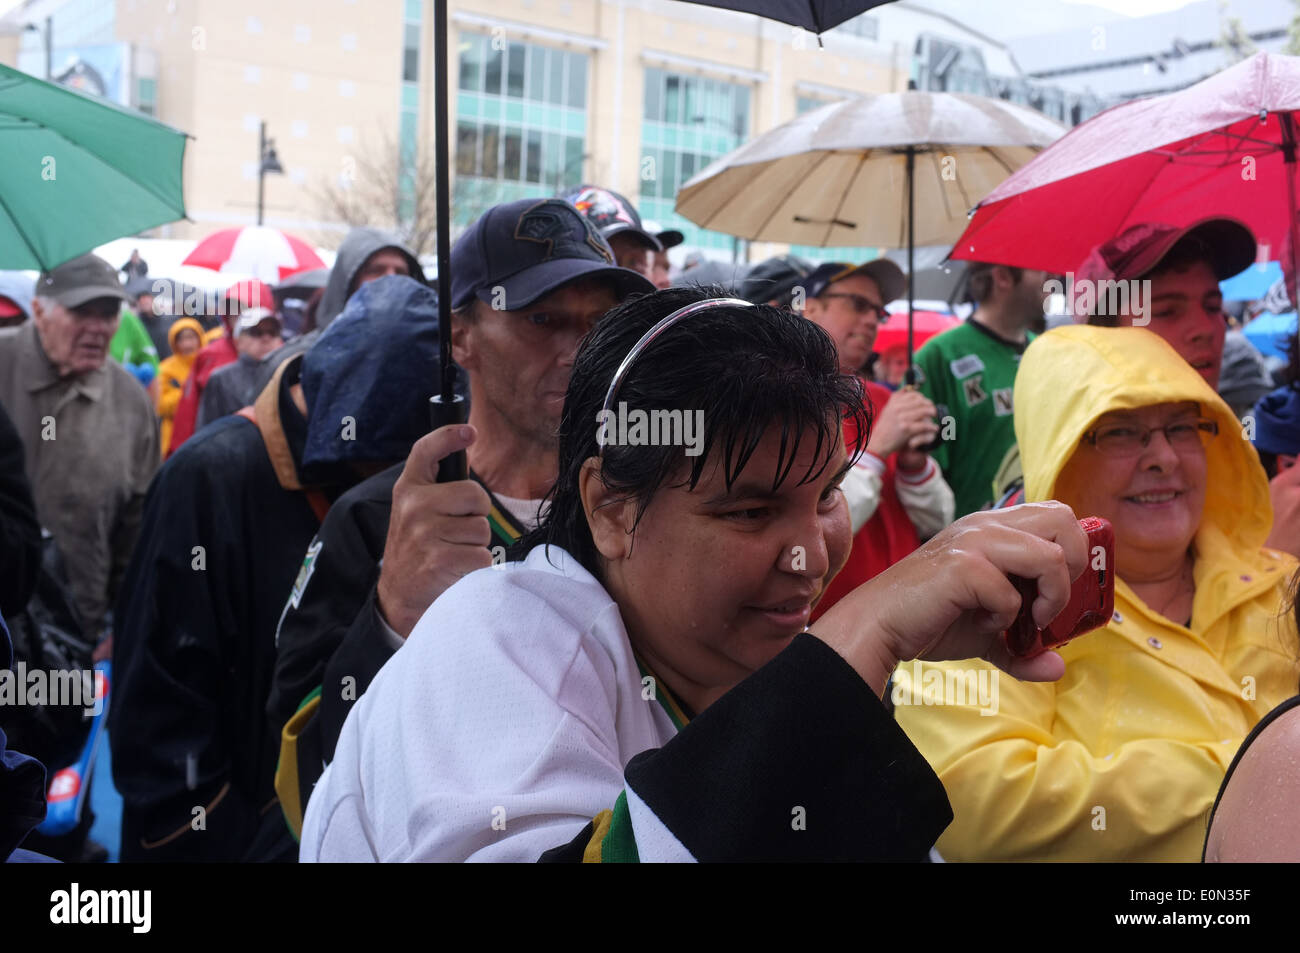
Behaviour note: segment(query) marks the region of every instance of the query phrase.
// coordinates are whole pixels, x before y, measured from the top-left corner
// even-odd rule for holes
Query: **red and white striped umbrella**
[[[277,284],[297,272],[326,267],[325,263],[305,241],[274,228],[261,226],[222,229],[203,239],[185,259],[183,264],[207,268],[215,271],[251,275],[270,284]]]

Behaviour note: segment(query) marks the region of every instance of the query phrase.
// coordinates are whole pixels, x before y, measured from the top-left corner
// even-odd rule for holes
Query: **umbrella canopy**
[[[185,217],[182,166],[186,135],[136,112],[0,65],[0,240],[0,269],[49,269],[110,240]]]
[[[1244,326],[1243,334],[1262,354],[1283,359],[1287,357],[1286,351],[1289,343],[1297,333],[1297,313],[1292,311],[1284,314],[1263,314]]]
[[[1294,217],[1296,124],[1291,112],[1300,108],[1300,59],[1261,53],[1179,92],[1115,106],[1076,127],[984,198],[952,256],[1065,273],[1077,267],[1094,247],[1133,225],[1152,222],[1184,227],[1216,214],[1234,218],[1249,226],[1261,243],[1280,253]]]
[[[1034,110],[1004,101],[966,94],[909,91],[873,95],[824,106],[784,123],[715,161],[686,183],[678,195],[676,211],[698,225],[752,240],[823,246],[908,246],[907,169],[909,148],[915,163],[915,245],[951,245],[966,225],[969,208],[1063,133],[1063,127]]]
[[[893,1],[889,0],[686,0],[693,3],[754,14],[770,19],[800,27],[818,34],[830,30],[870,9]]]
[[[1282,270],[1279,262],[1261,262],[1253,265],[1237,275],[1220,282],[1220,289],[1225,300],[1252,301],[1264,299],[1274,285],[1282,281]]]
[[[204,238],[184,260],[183,264],[207,268],[216,271],[251,275],[268,284],[280,283],[291,275],[307,270],[324,268],[325,264],[312,248],[303,240],[270,227],[260,226],[222,229]]]
[[[276,295],[285,295],[291,292],[311,292],[327,285],[331,270],[328,266],[296,273],[275,287]]]
[[[961,321],[954,316],[930,310],[914,310],[912,314],[913,334],[913,346],[918,347],[924,344],[929,338],[959,325]],[[896,316],[891,313],[891,320],[879,327],[872,350],[877,353],[884,353],[890,350],[908,345],[908,330],[905,311]]]

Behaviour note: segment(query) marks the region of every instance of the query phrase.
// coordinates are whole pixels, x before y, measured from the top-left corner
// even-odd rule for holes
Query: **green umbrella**
[[[0,269],[49,269],[106,242],[185,217],[182,189],[182,162],[187,135],[136,112],[0,65]]]

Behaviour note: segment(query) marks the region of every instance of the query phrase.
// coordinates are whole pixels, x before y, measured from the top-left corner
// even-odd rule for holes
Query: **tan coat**
[[[42,524],[53,533],[68,572],[74,601],[92,638],[99,636],[105,613],[111,608],[134,546],[148,485],[159,463],[158,427],[147,392],[132,375],[111,359],[99,370],[74,378],[60,379],[40,344],[34,324],[30,322],[0,337],[0,403],[7,411],[24,443],[27,471]]]

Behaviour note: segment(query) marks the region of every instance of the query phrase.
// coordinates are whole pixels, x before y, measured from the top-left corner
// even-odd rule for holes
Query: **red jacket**
[[[239,355],[232,338],[222,337],[204,347],[197,355],[173,420],[169,456],[194,433],[202,391],[211,375],[218,369],[237,360]]]
[[[816,619],[850,591],[908,555],[920,546],[917,532],[895,489],[896,473],[896,455],[891,455],[885,462],[879,505],[875,512],[854,537],[850,555],[844,567],[828,586],[825,594],[813,612],[812,619]],[[876,383],[863,381],[872,418],[877,418],[893,392]],[[851,420],[845,424],[845,442],[851,456],[860,438],[864,444],[868,435],[859,435]]]

